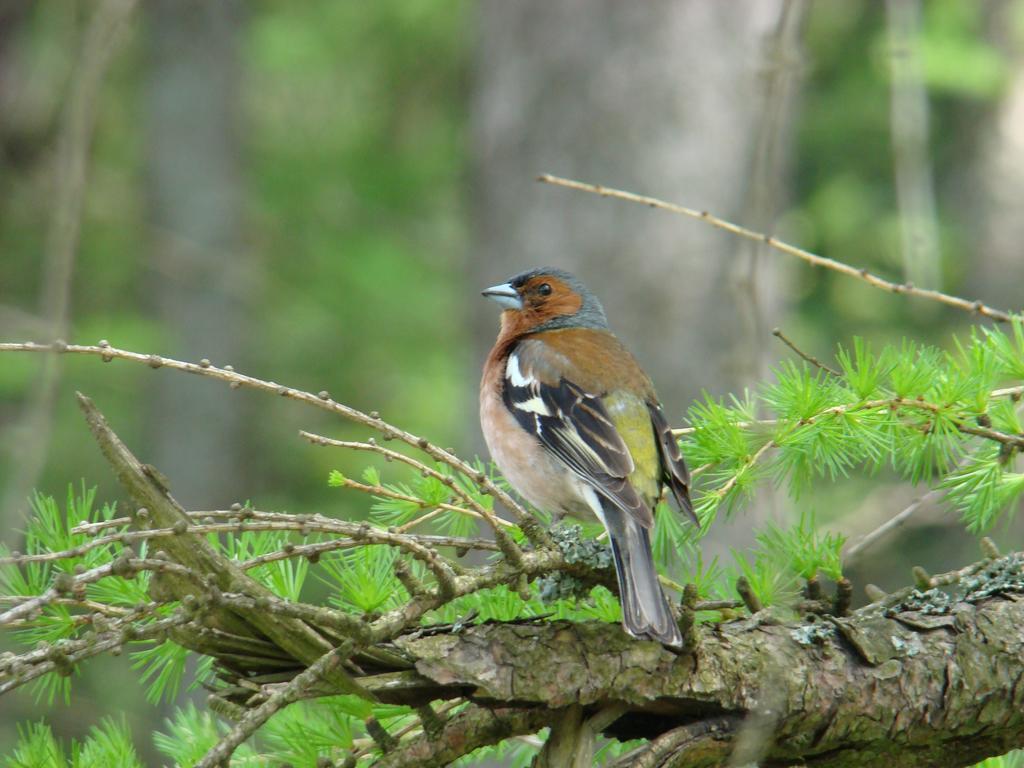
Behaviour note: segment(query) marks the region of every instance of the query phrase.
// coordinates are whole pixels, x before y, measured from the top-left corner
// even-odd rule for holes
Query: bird
[[[690,496],[690,475],[651,381],[630,352],[612,332],[599,299],[578,279],[562,269],[543,267],[521,273],[481,292],[502,307],[498,337],[485,362],[480,386],[480,419],[485,441],[495,464],[512,486],[530,503],[561,518],[565,515],[587,520],[599,519],[607,532],[617,576],[624,629],[631,636],[682,648],[682,635],[657,577],[651,545],[655,507],[667,487],[679,510],[697,524]]]

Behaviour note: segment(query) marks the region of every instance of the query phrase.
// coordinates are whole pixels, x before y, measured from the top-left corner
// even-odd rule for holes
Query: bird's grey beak
[[[523,305],[521,298],[515,288],[509,283],[504,283],[493,286],[482,291],[482,295],[492,299],[504,308],[517,310],[522,309]]]

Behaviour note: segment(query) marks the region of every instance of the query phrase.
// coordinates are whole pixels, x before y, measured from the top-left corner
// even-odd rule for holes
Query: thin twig
[[[239,567],[244,571],[274,562],[295,558],[307,558],[312,562],[318,559],[323,555],[331,552],[367,546],[375,543],[384,544],[384,542],[376,542],[362,541],[354,538],[285,546],[286,548],[267,553],[238,563]],[[429,547],[438,546],[452,546],[458,549],[490,551],[498,551],[497,545],[492,541],[479,539],[472,545],[466,546],[442,541],[432,542],[428,540],[432,537],[419,537],[420,542]],[[450,537],[436,537],[441,539]]]
[[[47,674],[62,669],[71,669],[77,663],[107,652],[117,652],[130,642],[164,637],[170,629],[191,625],[192,620],[185,612],[179,611],[169,616],[143,624],[136,623],[144,615],[145,611],[135,611],[121,619],[110,620],[108,628],[95,636],[88,636],[75,640],[65,640],[50,647],[39,648],[6,660],[7,673],[0,666],[0,696]]]
[[[495,542],[482,539],[420,534],[404,534],[381,529],[364,523],[319,519],[311,519],[306,516],[280,514],[276,518],[205,523],[170,528],[124,531],[94,539],[68,549],[35,554],[0,557],[0,566],[55,561],[80,557],[93,550],[107,546],[172,536],[275,531],[294,531],[302,533],[323,533],[345,536],[352,541],[334,542],[318,542],[307,547],[324,547],[323,551],[343,545],[383,544],[403,549],[412,546],[430,547],[441,546],[463,549],[497,550]],[[299,544],[287,549],[241,562],[241,567],[249,568],[279,559],[307,554],[315,550],[302,550]]]
[[[497,517],[489,510],[458,485],[454,478],[439,471],[405,454],[381,446],[375,442],[348,441],[333,439],[300,429],[300,436],[317,445],[339,447],[354,450],[373,452],[392,460],[404,463],[416,469],[423,475],[435,478],[472,508],[470,510],[456,509],[487,521],[495,531],[500,526],[512,528],[513,524]],[[444,508],[451,508],[450,504]]]
[[[772,335],[778,338],[795,353],[807,362],[837,378],[841,376],[840,372],[822,362],[811,354],[806,352],[801,349],[778,328],[773,328]]]
[[[849,546],[843,554],[844,565],[848,565],[857,559],[862,552],[897,529],[901,527],[921,508],[941,499],[946,493],[945,489],[934,489],[914,500],[902,510],[882,524],[860,538]]]
[[[332,399],[326,391],[316,394],[235,372],[231,366],[217,367],[204,360],[199,363],[191,363],[157,355],[139,353],[113,347],[104,341],[97,345],[74,345],[58,341],[51,344],[29,342],[11,343],[0,343],[0,352],[56,352],[62,354],[81,354],[100,357],[106,362],[117,359],[143,364],[155,369],[164,367],[226,382],[233,388],[246,387],[273,394],[310,405],[381,432],[384,440],[397,439],[422,451],[429,456],[471,479],[481,490],[493,496],[508,508],[527,537],[536,546],[550,547],[550,539],[537,523],[537,519],[486,475],[458,457],[420,437],[385,421],[373,413],[368,414]]]
[[[537,178],[541,182],[611,198],[619,199],[678,214],[706,222],[718,228],[750,240],[762,241],[773,249],[800,259],[813,266],[818,266],[861,280],[874,287],[896,294],[903,294],[938,302],[957,309],[974,313],[998,322],[1011,322],[1013,314],[991,307],[980,301],[971,301],[935,290],[919,288],[909,283],[898,283],[887,280],[864,269],[860,269],[789,244],[769,235],[751,230],[705,212],[630,192],[544,174]]]
[[[452,510],[478,517],[486,521],[493,531],[498,548],[513,564],[521,563],[522,551],[518,544],[507,534],[503,527],[513,527],[511,523],[500,518],[460,486],[455,477],[443,473],[405,454],[381,446],[373,439],[366,442],[336,440],[302,430],[300,435],[315,444],[323,446],[332,446],[373,452],[383,456],[388,460],[402,462],[418,470],[421,475],[434,478],[469,505],[469,510],[447,504],[436,505],[437,509],[405,525],[402,530],[406,530],[445,510]]]
[[[73,592],[77,589],[111,576],[137,574],[143,571],[150,571],[170,573],[187,578],[200,585],[206,584],[202,578],[187,567],[167,560],[120,557],[110,562],[79,574],[71,575],[61,584],[50,587],[41,594],[24,601],[0,614],[0,627],[31,616],[50,604],[54,600]]]
[[[352,652],[354,646],[349,640],[327,652],[285,685],[278,689],[262,704],[246,712],[242,719],[206,753],[202,759],[196,764],[196,768],[213,768],[227,764],[236,748],[250,737],[271,717],[289,704],[302,698],[304,692],[315,685],[330,672],[339,668]]]
[[[436,504],[415,496],[390,489],[378,484],[372,484],[362,483],[351,478],[345,477],[340,481],[340,487],[359,491],[377,497],[385,498],[414,504],[424,509],[433,508],[443,511],[450,511],[471,516],[478,517],[477,513],[473,510],[444,502]]]
[[[120,618],[130,613],[130,609],[121,606],[111,605],[83,598],[61,597],[48,601],[47,605],[52,606],[56,605],[61,606],[85,609],[94,614],[101,614],[113,618]],[[0,595],[0,603],[19,605],[37,599],[38,595]],[[74,618],[83,620],[86,624],[92,616],[86,615],[76,615]]]
[[[775,419],[757,419],[759,420],[733,422],[733,426],[742,429],[750,429],[765,426],[771,427],[784,423],[783,420]],[[672,429],[672,434],[677,437],[692,434],[704,428],[702,427],[685,427],[681,428]],[[704,465],[699,469],[706,470],[709,465]],[[696,475],[696,471],[690,473]]]
[[[720,488],[708,492],[717,496],[722,499],[736,486],[743,474],[754,467],[772,447],[776,446],[775,441],[768,441],[761,446],[754,454],[747,459],[744,463]]]
[[[990,398],[1007,397],[1015,399],[1020,399],[1024,394],[1024,385],[994,390],[990,393]]]

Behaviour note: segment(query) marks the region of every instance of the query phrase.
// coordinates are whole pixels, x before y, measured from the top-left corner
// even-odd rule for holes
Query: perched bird
[[[672,646],[682,646],[681,634],[657,578],[649,537],[654,524],[653,510],[667,485],[678,507],[696,522],[689,495],[689,474],[651,382],[630,353],[610,330],[601,303],[576,277],[556,268],[540,268],[516,276],[482,292],[503,307],[499,336],[485,363],[480,392],[481,425],[490,453],[507,480],[533,505],[557,514],[600,520],[608,533],[618,579],[624,627],[633,637],[653,639]]]

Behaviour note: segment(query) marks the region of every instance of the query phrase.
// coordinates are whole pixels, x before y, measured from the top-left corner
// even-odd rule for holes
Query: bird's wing
[[[654,523],[651,510],[628,480],[634,469],[633,458],[602,400],[603,393],[586,391],[571,380],[571,366],[559,352],[545,352],[539,341],[530,341],[513,349],[507,360],[503,390],[504,402],[521,426],[538,438],[541,444],[601,495],[649,529]]]
[[[693,509],[689,491],[690,485],[690,475],[676,440],[668,424],[661,405],[649,402],[647,405],[654,430],[657,437],[664,481],[671,491],[680,510],[686,514],[694,523],[699,525],[699,521]]]

